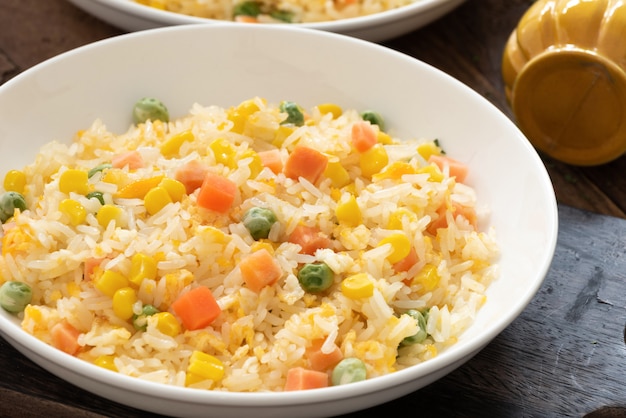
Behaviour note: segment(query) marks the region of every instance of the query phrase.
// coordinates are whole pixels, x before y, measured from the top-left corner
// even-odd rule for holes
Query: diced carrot
[[[211,172],[207,172],[197,197],[197,202],[200,207],[222,213],[226,212],[232,205],[235,199],[237,192],[237,185],[228,179],[220,175]]]
[[[261,160],[263,166],[268,168],[276,174],[282,172],[283,168],[283,164],[280,151],[277,149],[271,149],[273,150],[259,151],[258,154]]]
[[[192,193],[201,186],[206,176],[206,174],[209,170],[208,166],[197,160],[192,160],[177,168],[174,176],[176,180],[182,183],[185,187],[187,195]]]
[[[325,371],[333,367],[343,359],[343,354],[337,345],[333,345],[333,348],[330,352],[326,353],[321,350],[325,340],[323,339],[317,339],[312,342],[311,346],[306,349],[306,356],[309,361],[309,365],[311,369],[319,371]]]
[[[463,206],[457,203],[452,203],[452,210],[454,210],[453,217],[461,216],[468,220],[475,230],[477,227],[477,216],[475,210],[470,207]],[[448,225],[446,213],[447,209],[447,205],[444,203],[437,211],[438,217],[431,222],[426,229],[429,234],[436,235],[438,229],[447,227]]]
[[[435,163],[443,172],[446,166],[448,167],[450,177],[455,177],[457,182],[463,183],[468,173],[469,169],[467,165],[459,161],[449,157],[442,155],[431,155],[428,160],[429,163]]]
[[[93,274],[95,270],[101,263],[105,258],[90,258],[84,261],[83,278],[85,280],[90,280],[93,278]]]
[[[374,146],[377,142],[377,136],[376,132],[370,123],[363,121],[358,121],[353,124],[351,134],[352,143],[354,147],[358,152],[362,153],[368,150]]]
[[[139,152],[135,150],[116,155],[112,158],[111,163],[112,167],[117,168],[123,168],[127,166],[131,170],[139,169],[144,167],[144,162],[143,158]]]
[[[314,149],[304,146],[297,146],[290,154],[284,166],[284,174],[288,177],[293,179],[304,178],[314,184],[316,183],[323,173],[328,163],[328,158],[320,152]]]
[[[208,326],[221,314],[221,310],[210,289],[204,286],[199,286],[181,295],[172,303],[171,307],[182,323],[187,330],[195,330],[204,328]]]
[[[242,259],[239,264],[240,269],[244,282],[248,288],[255,292],[260,292],[263,287],[274,284],[282,275],[282,270],[279,264],[275,259],[265,248],[261,248]]]
[[[289,242],[297,244],[301,246],[301,253],[312,255],[319,249],[331,247],[331,240],[316,227],[310,227],[302,224],[298,224],[288,238]]]
[[[406,272],[418,262],[418,256],[416,251],[414,247],[411,247],[409,253],[406,257],[392,265],[396,272]]]
[[[74,356],[80,350],[80,346],[78,342],[78,339],[80,332],[65,320],[64,320],[54,325],[50,330],[50,334],[52,339],[52,345],[58,349],[63,351]]]
[[[324,372],[306,369],[302,367],[295,367],[288,370],[284,390],[287,391],[303,390],[327,387],[329,378],[327,373]]]

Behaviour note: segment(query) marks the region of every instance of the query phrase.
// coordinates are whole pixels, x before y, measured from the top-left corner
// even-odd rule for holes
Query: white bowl
[[[374,108],[386,117],[386,123],[401,137],[421,136],[443,140],[448,154],[470,165],[472,171],[468,181],[476,189],[481,203],[489,206],[501,251],[500,278],[487,289],[487,300],[472,325],[455,344],[431,360],[392,374],[344,386],[288,393],[220,393],[194,390],[151,383],[104,370],[52,348],[21,330],[13,316],[0,311],[0,334],[12,345],[42,367],[76,385],[122,404],[167,415],[238,417],[252,414],[256,417],[328,416],[351,412],[386,402],[417,390],[454,370],[482,349],[520,314],[537,292],[549,268],[555,249],[558,223],[555,196],[544,165],[525,137],[505,115],[475,92],[444,73],[410,57],[375,44],[332,33],[282,26],[214,25],[186,25],[133,33],[82,47],[49,60],[29,70],[0,87],[0,166],[4,170],[21,167],[32,160],[39,146],[53,139],[70,138],[77,129],[88,126],[97,118],[103,119],[111,131],[123,133],[132,121],[122,109],[147,94],[165,101],[174,117],[185,115],[193,102],[229,107],[256,95],[275,103],[287,97],[307,107],[324,102],[335,102],[347,108]]]
[[[371,41],[378,42],[396,37],[418,29],[439,18],[462,4],[465,0],[417,0],[413,3],[400,8],[366,16],[325,22],[294,24],[292,25],[343,34]],[[165,26],[195,23],[219,23],[219,21],[174,13],[157,9],[139,4],[131,0],[69,0],[74,5],[114,26],[129,31],[149,29]]]

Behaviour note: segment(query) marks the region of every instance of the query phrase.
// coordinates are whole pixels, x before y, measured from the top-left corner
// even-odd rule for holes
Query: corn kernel
[[[82,224],[85,220],[87,215],[87,211],[81,203],[73,199],[65,199],[60,202],[59,207],[59,211],[68,216],[70,221],[70,225],[76,226]]]
[[[411,243],[408,237],[403,233],[394,233],[384,238],[379,242],[378,246],[390,244],[392,248],[391,254],[387,256],[388,261],[393,264],[394,264],[404,259],[409,254],[411,247]]]
[[[212,151],[214,155],[216,162],[230,168],[234,168],[236,166],[235,155],[235,150],[232,144],[227,140],[222,138],[218,138],[213,141],[209,144],[209,147]]]
[[[100,367],[113,371],[118,372],[117,366],[116,366],[114,361],[115,357],[111,355],[101,355],[94,360],[94,364]]]
[[[431,291],[435,289],[439,283],[440,279],[436,266],[432,264],[426,264],[418,274],[413,278],[412,283],[421,284],[425,291]]]
[[[117,272],[110,270],[106,270],[94,279],[94,286],[102,293],[110,297],[113,297],[116,291],[121,288],[128,287],[129,283],[125,276]]]
[[[195,137],[191,130],[186,130],[173,135],[162,144],[160,148],[161,153],[166,157],[171,157],[178,153],[180,148],[184,142],[190,142],[194,141]]]
[[[116,316],[121,319],[126,320],[130,319],[133,315],[133,305],[137,300],[137,295],[135,290],[129,287],[123,287],[116,290],[112,298],[113,300],[113,310]]]
[[[118,207],[113,205],[105,204],[98,211],[96,217],[99,225],[106,229],[110,222],[115,222],[116,225],[121,225],[123,217],[123,213],[122,209]]]
[[[142,281],[146,279],[152,280],[156,279],[157,273],[157,261],[153,257],[140,253],[136,253],[131,259],[131,266],[128,280],[136,286],[140,286]]]
[[[66,287],[68,294],[71,296],[75,296],[75,297],[79,296],[80,290],[81,290],[79,285],[74,282],[69,282]]]
[[[24,191],[26,184],[26,176],[24,172],[17,170],[9,170],[5,176],[3,186],[6,191],[12,191],[20,193],[24,193]]]
[[[218,358],[200,351],[195,350],[191,355],[187,369],[187,373],[193,375],[206,379],[217,381],[221,380],[224,376],[225,372],[225,366]]]
[[[336,161],[328,162],[328,163],[324,172],[324,176],[331,179],[333,187],[340,188],[346,185],[350,182],[350,175],[340,162]]]
[[[295,128],[291,126],[287,125],[280,125],[277,130],[276,129],[274,140],[273,138],[272,144],[279,148],[283,145],[284,141],[294,132]]]
[[[428,142],[418,145],[417,150],[421,157],[427,160],[433,155],[440,155],[441,153],[441,149],[433,142]]]
[[[349,197],[342,202],[338,204],[335,210],[335,214],[339,222],[346,224],[350,226],[359,226],[362,222],[362,214],[354,195],[349,195]]]
[[[119,189],[129,183],[128,177],[126,173],[119,169],[107,169],[102,176],[101,181],[108,183],[117,185]]]
[[[409,222],[417,221],[417,217],[415,213],[405,208],[400,208],[392,213],[389,218],[387,229],[394,230],[403,230],[403,225],[404,219],[408,219]]]
[[[332,113],[333,117],[333,119],[337,119],[338,118],[343,114],[343,110],[340,106],[333,103],[325,103],[317,106],[319,111],[322,115],[324,115],[328,113]]]
[[[386,167],[383,171],[379,173],[374,175],[373,178],[376,181],[384,179],[390,179],[397,180],[401,179],[403,175],[410,174],[415,174],[416,172],[415,168],[410,164],[406,162],[400,161],[396,161]]]
[[[164,187],[157,186],[150,190],[145,196],[144,201],[144,205],[147,211],[151,216],[157,213],[166,206],[172,202],[170,195]]]
[[[63,193],[69,194],[69,193],[73,192],[84,195],[88,193],[89,189],[88,184],[88,175],[87,171],[74,169],[68,169],[62,173],[59,179],[59,190]]]
[[[171,178],[165,177],[167,178],[163,178],[159,184],[159,187],[163,187],[167,192],[173,202],[180,202],[186,193],[186,189],[184,185],[179,181]]]
[[[341,283],[341,291],[343,295],[351,299],[367,298],[373,295],[374,286],[368,275],[365,273],[359,273],[345,278]]]
[[[177,336],[181,331],[181,327],[178,321],[175,316],[168,312],[160,312],[150,316],[155,318],[156,322],[156,328],[162,333],[171,337]]]
[[[138,180],[131,183],[123,187],[117,192],[116,197],[120,198],[129,199],[143,199],[149,191],[158,185],[162,180],[164,176],[159,175],[152,177]]]
[[[422,174],[426,173],[429,174],[429,181],[434,182],[439,182],[443,181],[444,177],[444,176],[439,167],[434,164],[430,164],[423,167],[420,167],[417,171],[418,174]]]
[[[393,140],[391,136],[386,133],[382,131],[378,131],[377,136],[377,142],[384,145],[388,145],[393,144]]]
[[[250,178],[255,178],[262,170],[264,166],[260,157],[256,151],[249,149],[242,153],[240,159],[248,158],[252,158],[252,160],[249,164],[249,168],[251,172]]]
[[[386,150],[382,144],[377,143],[368,150],[360,154],[360,161],[359,161],[362,174],[366,177],[370,177],[379,172],[388,164],[388,156]]]

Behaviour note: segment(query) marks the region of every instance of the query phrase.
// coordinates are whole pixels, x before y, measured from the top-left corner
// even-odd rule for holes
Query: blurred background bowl
[[[412,3],[402,7],[365,16],[323,22],[307,23],[296,23],[290,25],[348,35],[371,41],[378,42],[396,37],[418,29],[450,12],[463,3],[465,0],[416,0]],[[218,23],[222,21],[192,16],[161,10],[140,4],[131,0],[69,0],[74,5],[112,25],[127,31],[134,31],[174,25],[205,23]]]
[[[477,191],[480,204],[487,206],[501,251],[500,278],[487,289],[487,300],[470,328],[453,345],[433,359],[392,374],[344,386],[288,393],[232,393],[199,391],[147,382],[102,369],[52,348],[22,330],[15,317],[0,311],[0,333],[8,342],[43,368],[78,386],[119,403],[165,415],[239,417],[249,414],[256,417],[331,416],[359,410],[401,397],[439,379],[470,359],[511,323],[522,312],[542,284],[554,254],[558,225],[556,201],[546,169],[528,140],[507,117],[480,95],[446,74],[422,62],[379,45],[346,36],[289,26],[219,25],[187,25],[137,32],[87,45],[51,59],[19,75],[0,87],[0,166],[3,172],[22,167],[33,160],[40,146],[52,140],[69,141],[77,130],[87,128],[99,117],[112,132],[124,133],[132,123],[129,108],[142,96],[158,97],[168,105],[172,119],[186,114],[194,102],[229,107],[256,95],[275,103],[288,98],[307,108],[326,101],[356,109],[374,108],[384,116],[389,130],[399,137],[438,138],[449,155],[470,165],[467,181]],[[180,45],[199,45],[194,50]]]

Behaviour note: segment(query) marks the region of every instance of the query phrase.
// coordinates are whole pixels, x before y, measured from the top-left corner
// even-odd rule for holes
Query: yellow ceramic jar
[[[508,40],[504,51],[502,70],[507,98],[520,128],[537,149],[558,160],[575,165],[599,165],[612,160],[626,153],[626,0],[537,0],[524,15]]]

